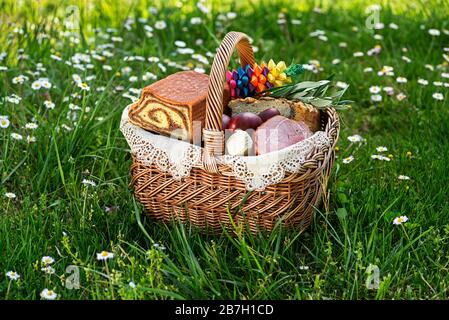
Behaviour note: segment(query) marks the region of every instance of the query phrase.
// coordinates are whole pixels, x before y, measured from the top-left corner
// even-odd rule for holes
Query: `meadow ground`
[[[236,299],[447,299],[449,286],[449,137],[449,33],[447,1],[385,1],[368,9],[365,1],[214,1],[205,3],[162,1],[157,3],[110,1],[59,2],[46,1],[3,1],[0,5],[0,281],[0,298],[5,299],[116,299],[136,298],[155,299],[188,298]],[[342,126],[335,165],[329,184],[329,192],[310,229],[302,235],[277,229],[271,235],[252,236],[244,231],[234,238],[201,235],[187,226],[156,224],[146,218],[128,186],[131,159],[127,144],[119,129],[119,119],[123,109],[145,85],[183,68],[209,72],[213,53],[223,35],[230,30],[243,31],[252,37],[258,60],[281,59],[307,64],[307,79],[321,79],[333,74],[341,87],[349,84],[346,98],[353,100],[352,108],[341,112]],[[67,286],[66,279],[72,279],[77,271],[71,265],[80,268],[80,288]],[[99,261],[97,256],[103,249],[112,254]],[[401,224],[394,218],[405,215],[409,220]]]

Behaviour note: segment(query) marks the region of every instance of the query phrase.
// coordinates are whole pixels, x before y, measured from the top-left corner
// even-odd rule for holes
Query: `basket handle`
[[[224,150],[224,134],[222,130],[223,97],[224,81],[229,62],[235,48],[240,56],[240,63],[243,69],[248,63],[252,66],[255,62],[252,46],[250,44],[248,36],[244,33],[232,31],[226,34],[220,45],[214,58],[209,78],[207,95],[206,100],[206,115],[205,126],[203,130],[204,147],[203,160],[203,165],[207,172],[218,173],[218,168],[216,164],[214,155],[222,155]]]

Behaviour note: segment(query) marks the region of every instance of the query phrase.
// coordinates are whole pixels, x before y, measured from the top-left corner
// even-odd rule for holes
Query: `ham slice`
[[[259,155],[280,150],[297,143],[311,136],[312,132],[305,123],[292,120],[280,115],[278,115],[269,119],[258,128],[255,133],[255,139],[256,153]]]

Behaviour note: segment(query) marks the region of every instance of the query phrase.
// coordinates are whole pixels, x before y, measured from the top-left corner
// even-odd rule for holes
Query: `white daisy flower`
[[[190,24],[193,25],[198,25],[202,23],[202,19],[199,17],[192,17],[190,20]]]
[[[406,56],[402,56],[401,59],[407,63],[411,63],[412,60],[408,57]]]
[[[354,52],[353,55],[355,57],[360,57],[364,56],[364,53],[359,51],[358,52]]]
[[[62,124],[61,127],[67,131],[71,131],[74,129],[69,126],[65,124]]]
[[[14,199],[16,198],[16,194],[15,194],[11,192],[6,192],[5,194],[5,198],[6,197],[10,199]]]
[[[189,55],[194,54],[194,50],[190,48],[178,48],[177,51],[180,54],[185,54]]]
[[[154,74],[150,72],[146,72],[143,76],[142,74],[142,80],[144,81],[153,80],[157,80],[157,76]]]
[[[40,81],[38,80],[37,80],[33,82],[31,86],[33,90],[37,90],[41,89],[42,86]]]
[[[11,138],[15,140],[23,140],[23,136],[17,133],[11,133]]]
[[[348,136],[348,138],[347,138],[350,142],[354,143],[358,142],[362,142],[364,140],[360,135],[356,134],[357,135]]]
[[[101,251],[103,252],[97,253],[97,260],[103,260],[112,259],[114,256],[114,254],[110,252],[105,251]]]
[[[389,26],[390,29],[397,30],[399,28],[397,24],[393,23],[390,23]]]
[[[382,101],[382,96],[378,94],[373,94],[375,95],[371,95],[371,100],[375,102],[379,102]]]
[[[339,45],[339,47],[344,48],[348,47],[347,46],[347,43],[345,42],[340,42]]]
[[[96,183],[94,181],[86,179],[83,179],[82,181],[82,185],[83,184],[87,186],[95,187],[96,185]]]
[[[383,146],[380,146],[376,148],[377,152],[384,152],[388,151],[387,147]]]
[[[124,93],[123,92],[122,97],[130,99],[133,103],[134,102],[138,100],[138,97],[132,95],[128,93]]]
[[[370,56],[375,56],[380,54],[382,49],[383,48],[379,45],[376,45],[375,47],[367,51],[367,55]],[[381,40],[383,39],[381,35],[376,35],[373,37],[377,40]]]
[[[445,78],[449,78],[449,73],[443,73],[442,72],[441,77]]]
[[[132,281],[130,281],[129,284],[130,287],[134,289],[135,287],[136,289],[136,284]]]
[[[195,69],[194,67],[194,71],[200,73],[204,73],[207,71],[205,69],[200,67],[196,67]]]
[[[45,265],[50,265],[54,263],[55,261],[53,257],[49,256],[43,256],[41,260],[41,262]]]
[[[400,93],[396,95],[396,97],[398,101],[402,101],[402,100],[406,99],[407,96],[403,93],[401,91]]]
[[[237,13],[235,12],[229,11],[231,12],[227,12],[226,15],[227,19],[230,20],[235,20],[233,19],[237,18]]]
[[[53,86],[52,85],[47,79],[40,79],[41,87],[46,88],[44,89],[49,89]]]
[[[26,79],[29,79],[26,76],[20,75],[18,76],[17,76],[12,79],[12,83],[15,84],[23,84]]]
[[[392,160],[388,157],[386,157],[382,155],[371,155],[371,157],[373,160],[377,160],[386,161],[388,162]]]
[[[429,81],[421,78],[420,77],[417,81],[418,84],[425,86],[427,86],[429,82],[427,82]]]
[[[153,57],[149,57],[147,58],[148,62],[153,63],[157,63],[161,60],[157,57],[151,56]]]
[[[150,25],[145,25],[144,28],[147,33],[151,33],[151,35],[154,30],[153,27],[149,26]]]
[[[78,82],[78,86],[81,90],[85,91],[89,91],[90,90],[90,86],[86,85],[88,84],[84,82],[80,82],[79,84]]]
[[[407,79],[404,77],[397,77],[396,80],[398,83],[407,83]]]
[[[42,271],[47,274],[51,274],[50,275],[55,273],[55,269],[49,265],[46,266],[42,268],[41,267],[41,271]]]
[[[8,271],[6,274],[6,275],[10,280],[15,281],[19,279],[20,277],[20,276],[17,272],[13,271]]]
[[[437,29],[429,29],[428,32],[431,36],[440,36],[440,31]]]
[[[73,81],[77,84],[82,82],[82,81],[81,77],[77,74],[73,74],[72,77]]]
[[[27,143],[33,143],[37,141],[36,137],[34,136],[27,135],[26,139]]]
[[[377,86],[371,86],[369,89],[370,93],[375,94],[379,94],[377,93],[381,92],[381,87]]]
[[[405,175],[399,175],[398,178],[400,180],[410,180],[410,177],[409,177]]]
[[[162,250],[166,250],[166,247],[165,246],[158,243],[154,243],[153,246],[154,247],[157,249]]]
[[[177,40],[174,42],[175,46],[182,48],[186,47],[186,43],[185,42],[180,40]]]
[[[318,39],[325,42],[328,41],[328,37],[324,35],[320,35],[319,37],[318,35]]]
[[[368,73],[373,72],[373,68],[372,67],[368,67],[364,69],[363,72]]]
[[[8,102],[15,104],[19,104],[22,98],[14,94],[13,94],[10,96],[5,97],[5,100]]]
[[[10,123],[9,119],[8,118],[4,116],[0,116],[0,128],[5,129],[9,127]]]
[[[438,87],[443,86],[443,82],[439,81],[435,81],[434,80],[433,85]]]
[[[337,81],[335,85],[336,85],[336,87],[343,89],[345,89],[350,85],[346,83],[341,81]]]
[[[166,28],[167,26],[166,22],[162,20],[158,21],[157,20],[154,26],[154,28],[158,30],[162,30]]]
[[[432,96],[435,100],[439,100],[440,101],[444,100],[444,97],[442,93],[436,92],[437,93],[433,93]]]
[[[331,63],[334,65],[336,65],[340,63],[342,61],[339,59],[333,59]]]
[[[48,300],[53,300],[57,298],[57,293],[52,290],[46,288],[40,293],[41,298]]]
[[[56,55],[52,54],[51,56],[50,54],[51,59],[55,60],[56,61],[61,61],[62,59],[62,58]]]
[[[384,29],[385,26],[384,23],[378,22],[374,24],[374,29],[379,30]]]
[[[383,89],[384,92],[385,90],[386,94],[390,96],[394,94],[394,88],[393,88],[389,86],[385,87]]]
[[[157,65],[162,72],[166,72],[167,69],[166,68],[162,63],[158,63]]]
[[[383,66],[381,70],[379,72],[378,70],[378,75],[381,76],[393,76],[394,74],[393,69],[394,71],[394,68],[390,66]]]
[[[341,161],[345,164],[348,164],[354,160],[354,158],[351,154],[351,156],[345,158]]]
[[[443,54],[443,58],[448,62],[449,62],[449,55],[445,54]]]
[[[200,0],[198,3],[197,1],[197,6],[200,11],[204,14],[208,14],[210,10],[209,11],[209,7],[208,9]]]
[[[132,68],[128,66],[125,67],[124,66],[121,70],[121,72],[123,75],[127,75],[130,74],[132,72]]]
[[[48,109],[53,109],[55,108],[55,104],[51,101],[50,100],[46,100],[45,102],[44,100],[44,106]]]
[[[395,225],[399,225],[404,223],[408,221],[408,217],[406,216],[400,216],[395,218],[394,217],[393,224]]]
[[[28,122],[25,126],[26,129],[34,130],[38,128],[38,124],[33,122],[29,123]]]

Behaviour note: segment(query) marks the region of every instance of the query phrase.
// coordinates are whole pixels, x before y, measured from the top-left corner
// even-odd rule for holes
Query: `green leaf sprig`
[[[332,76],[325,80],[315,81],[305,81],[273,88],[264,92],[268,97],[279,98],[284,98],[290,100],[296,100],[313,105],[315,107],[321,109],[329,107],[334,107],[337,109],[347,109],[347,105],[353,101],[341,100],[341,98],[346,91],[348,87],[341,89],[339,89],[331,82]]]

